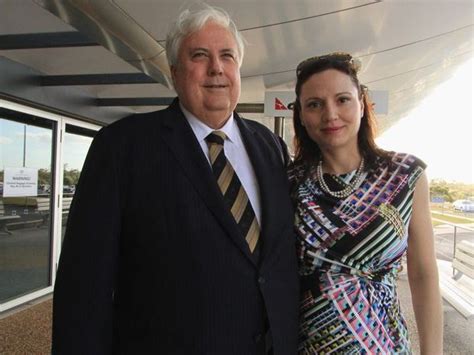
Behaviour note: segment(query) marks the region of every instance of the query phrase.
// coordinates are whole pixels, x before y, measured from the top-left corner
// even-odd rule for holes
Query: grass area
[[[474,222],[474,213],[472,212],[467,212],[457,211],[455,210],[451,207],[448,208],[444,207],[445,208],[432,204],[431,203],[430,210],[433,212],[437,212],[437,213],[454,215],[460,217],[469,218],[473,220]]]
[[[431,213],[432,217],[439,219],[441,219],[447,222],[458,224],[467,224],[472,223],[474,222],[472,218],[469,218],[458,216],[447,215],[433,211]],[[437,224],[435,225],[441,224],[441,222],[432,221],[434,226],[436,222]]]

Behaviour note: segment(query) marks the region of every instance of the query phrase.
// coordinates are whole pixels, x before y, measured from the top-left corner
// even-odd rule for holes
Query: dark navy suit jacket
[[[86,160],[71,208],[54,291],[53,354],[219,354],[252,355],[261,353],[267,317],[271,331],[275,355],[296,354],[298,321],[298,282],[293,229],[293,215],[279,140],[264,126],[235,116],[258,180],[262,205],[261,248],[260,262],[255,261],[223,199],[209,165],[176,100],[169,108],[162,111],[130,116],[104,128],[95,137]]]

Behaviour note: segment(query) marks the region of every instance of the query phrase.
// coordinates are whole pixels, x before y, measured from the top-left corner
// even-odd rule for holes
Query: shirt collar
[[[209,134],[215,130],[208,126],[200,120],[190,112],[184,108],[180,102],[180,107],[185,117],[189,123],[198,141],[204,141]],[[228,139],[232,142],[237,142],[238,128],[232,112],[230,116],[226,122],[224,126],[217,130],[222,131],[226,134]]]

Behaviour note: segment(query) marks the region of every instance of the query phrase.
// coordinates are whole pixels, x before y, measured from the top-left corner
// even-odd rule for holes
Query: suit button
[[[264,284],[266,281],[264,277],[260,276],[258,279],[258,283],[260,284]]]
[[[261,342],[262,342],[263,338],[263,334],[260,333],[260,334],[255,335],[254,338],[255,343],[257,344]]]

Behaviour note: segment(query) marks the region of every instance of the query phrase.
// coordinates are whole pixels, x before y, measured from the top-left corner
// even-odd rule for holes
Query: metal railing
[[[454,260],[456,254],[457,238],[457,232],[458,228],[461,229],[469,231],[474,233],[474,228],[472,228],[468,226],[463,225],[449,222],[445,220],[432,217],[432,220],[438,222],[442,223],[442,224],[451,226],[454,228],[453,235],[453,258]],[[454,267],[453,270],[453,277],[455,273]]]

